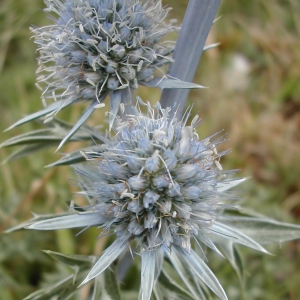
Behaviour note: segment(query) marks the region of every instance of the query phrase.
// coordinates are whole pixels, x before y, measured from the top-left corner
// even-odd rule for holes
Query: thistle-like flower
[[[54,24],[39,28],[33,27],[34,38],[40,52],[38,73],[44,73],[37,78],[38,83],[47,84],[42,97],[63,100],[66,106],[78,101],[88,100],[101,102],[109,92],[130,87],[135,89],[140,84],[146,84],[155,78],[152,72],[171,61],[170,55],[174,48],[174,43],[160,43],[161,38],[170,32],[178,30],[176,26],[164,22],[169,10],[168,8],[163,8],[160,0],[143,1],[127,0],[46,0],[46,12],[55,12],[59,17],[54,20]]]
[[[137,106],[136,113],[128,116],[124,119],[118,118],[115,124],[115,136],[105,139],[105,144],[95,146],[94,150],[82,153],[88,162],[74,167],[80,178],[80,184],[83,188],[82,194],[88,196],[89,204],[82,212],[33,223],[27,228],[44,230],[66,228],[98,226],[102,228],[102,235],[114,233],[117,239],[107,248],[91,270],[83,283],[87,282],[100,274],[134,242],[139,251],[141,258],[141,284],[140,295],[142,300],[149,299],[162,268],[163,256],[167,256],[181,276],[182,266],[188,264],[194,274],[222,299],[227,299],[225,293],[215,276],[193,248],[207,246],[218,252],[219,251],[214,243],[229,245],[240,243],[261,251],[265,251],[259,244],[222,220],[221,214],[226,207],[233,207],[225,190],[237,184],[240,180],[232,181],[223,178],[229,173],[222,170],[219,160],[224,153],[218,153],[215,146],[221,141],[200,140],[194,129],[199,123],[197,116],[193,119],[190,126],[186,126],[189,113],[180,121],[168,118],[168,110],[163,110],[158,103],[154,110],[147,104],[148,116],[143,115]],[[191,293],[198,299],[197,293],[191,288]]]
[[[162,23],[169,10],[162,8],[160,1],[154,0],[150,1],[122,0],[71,0],[62,1],[58,0],[46,0],[47,7],[46,11],[55,11],[59,16],[55,25],[39,28],[32,28],[37,43],[41,52],[39,71],[49,72],[52,79],[46,92],[50,94],[61,89],[66,89],[66,96],[75,93],[86,99],[97,98],[103,89],[113,90],[130,85],[131,87],[136,88],[139,82],[146,82],[152,79],[154,69],[171,61],[168,56],[172,51],[174,47],[168,47],[158,43],[165,34],[176,29],[176,27]],[[38,81],[48,83],[49,76],[41,76]],[[53,63],[54,66],[47,67],[48,63]]]
[[[7,129],[10,129],[30,121],[43,117],[45,122],[52,121],[54,116],[62,109],[75,103],[88,101],[90,103],[77,122],[61,142],[58,149],[75,134],[90,116],[96,108],[104,106],[101,102],[110,94],[110,108],[112,113],[108,123],[111,129],[121,103],[125,103],[125,108],[133,106],[133,90],[140,84],[162,89],[167,88],[183,89],[202,88],[196,84],[185,82],[165,74],[161,68],[172,61],[171,55],[174,51],[175,43],[160,40],[168,33],[180,30],[172,20],[168,23],[164,21],[170,9],[162,7],[161,0],[45,0],[47,7],[45,11],[49,13],[54,12],[58,17],[50,16],[55,24],[43,27],[31,27],[34,38],[40,52],[37,85],[43,92],[42,97],[45,108],[21,119]],[[56,100],[48,105],[48,99]]]

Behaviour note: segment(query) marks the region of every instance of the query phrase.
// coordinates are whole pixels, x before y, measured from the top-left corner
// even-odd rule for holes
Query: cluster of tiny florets
[[[144,1],[130,0],[45,0],[47,7],[44,11],[57,13],[58,18],[54,20],[55,24],[39,28],[31,28],[40,53],[38,73],[44,73],[38,77],[37,82],[47,84],[42,98],[64,99],[69,102],[84,100],[97,100],[102,93],[128,87],[137,88],[139,83],[145,83],[153,78],[153,71],[171,61],[169,54],[173,52],[174,45],[159,43],[160,39],[167,33],[179,29],[174,26],[163,22],[169,10],[162,7],[161,2],[157,0]]]
[[[92,198],[93,209],[101,214],[101,219],[108,218],[103,227],[105,233],[113,229],[118,236],[130,236],[137,239],[143,249],[153,249],[160,246],[165,246],[169,248],[174,244],[179,245],[188,251],[191,247],[190,239],[199,236],[201,242],[201,231],[210,227],[217,217],[220,209],[220,200],[217,185],[221,167],[218,161],[220,156],[209,139],[203,140],[199,139],[194,129],[198,122],[197,117],[193,120],[191,126],[185,126],[185,121],[180,122],[169,120],[167,111],[158,108],[156,113],[148,107],[148,116],[138,113],[116,122],[116,135],[98,149],[83,153],[87,160],[93,160],[95,163],[88,167],[84,164],[76,169],[83,180],[85,193]]]

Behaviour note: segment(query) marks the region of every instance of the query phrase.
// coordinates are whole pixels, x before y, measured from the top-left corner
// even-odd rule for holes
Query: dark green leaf
[[[112,264],[111,266],[98,276],[95,279],[94,289],[93,296],[92,300],[121,300],[121,296],[118,283],[116,276],[117,276],[115,266]]]
[[[195,298],[189,293],[181,287],[163,271],[162,271],[156,284],[155,289],[155,295],[157,299],[158,300],[194,300]]]
[[[233,268],[236,272],[242,284],[244,277],[244,271],[242,259],[239,252],[238,251],[235,247],[232,242],[228,241],[228,242],[220,244],[219,245],[220,248],[222,253],[232,266]]]
[[[38,143],[40,144],[27,145],[18,150],[14,151],[2,162],[3,164],[8,162],[11,161],[25,157],[34,153],[50,147],[56,144],[54,143],[46,143],[48,144]]]
[[[80,255],[66,255],[61,253],[55,252],[48,250],[44,250],[44,252],[57,261],[65,264],[73,269],[82,268],[91,268],[95,262],[97,258],[97,257],[92,256]]]
[[[79,119],[73,127],[63,139],[59,145],[56,151],[57,151],[73,136],[93,113],[95,109],[95,105],[99,102],[96,101],[93,101],[90,105],[83,113],[80,117]]]
[[[55,162],[46,166],[46,167],[50,167],[67,165],[71,165],[79,163],[86,161],[86,159],[82,153],[87,152],[94,152],[96,148],[98,150],[96,151],[101,151],[105,149],[106,149],[107,146],[105,145],[95,145],[97,146],[93,146],[82,149],[79,151],[75,151],[67,154],[62,157],[62,158]]]
[[[7,131],[11,129],[26,123],[37,119],[46,115],[53,112],[53,111],[58,110],[72,104],[63,100],[61,100],[53,103],[44,109],[27,116],[21,119],[15,123],[7,129],[4,131]]]
[[[66,278],[53,285],[39,290],[31,294],[24,299],[25,300],[48,300],[59,299],[66,300],[70,298],[77,290],[77,288],[78,284],[73,280],[74,275],[71,275]],[[78,280],[80,281],[84,277],[85,273],[81,272],[78,276]]]

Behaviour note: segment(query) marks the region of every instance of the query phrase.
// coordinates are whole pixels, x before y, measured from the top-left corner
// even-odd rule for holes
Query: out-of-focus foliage
[[[199,127],[199,136],[203,138],[222,129],[228,133],[229,142],[224,144],[223,148],[232,148],[232,153],[223,158],[222,162],[226,169],[241,168],[241,175],[253,177],[239,189],[244,200],[243,205],[281,221],[300,223],[300,155],[300,137],[299,133],[300,119],[300,50],[300,5],[298,1],[233,0],[223,1],[218,15],[223,17],[213,26],[209,39],[210,43],[221,42],[219,47],[204,53],[194,82],[210,88],[190,93],[190,103],[195,103],[193,111],[207,120]],[[0,7],[0,100],[1,115],[0,130],[4,130],[20,118],[41,108],[40,91],[35,88],[36,47],[30,39],[29,26],[33,24],[40,26],[49,22],[40,10],[44,5],[42,0],[35,1],[27,0],[17,1],[1,0]],[[64,230],[56,232],[32,232],[22,231],[0,236],[0,283],[1,297],[8,300],[20,299],[42,286],[42,282],[52,282],[53,273],[68,271],[56,269],[51,259],[40,250],[45,249],[71,254],[100,255],[105,240],[101,239],[95,243],[98,230],[91,229],[75,237],[76,230]],[[76,178],[68,167],[46,169],[42,167],[60,158],[53,149],[1,166],[0,179],[0,228],[1,232],[31,217],[31,211],[42,214],[66,210],[75,189],[69,179]],[[225,260],[214,255],[208,255],[210,265],[224,287],[230,299],[297,299],[299,294],[300,242],[296,241],[281,246],[273,246],[268,248],[275,256],[266,256],[241,247],[240,251],[244,261],[245,284],[243,289],[238,278]],[[186,0],[164,1],[175,9],[169,15],[181,20],[187,4]],[[12,136],[40,128],[38,124],[28,124],[1,135],[1,142]],[[71,122],[77,119],[85,107],[78,107],[61,112],[60,116]],[[138,94],[143,100],[158,101],[159,92],[143,88]],[[88,124],[99,125],[105,118],[100,111],[89,120]],[[138,283],[127,279],[121,288],[130,289]],[[12,149],[0,149],[1,160],[5,159]],[[79,147],[67,144],[61,151],[68,152]],[[83,289],[78,299],[86,297]],[[76,198],[78,204],[82,199]]]

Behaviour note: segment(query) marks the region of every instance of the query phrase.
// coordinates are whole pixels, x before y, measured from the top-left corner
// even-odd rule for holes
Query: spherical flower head
[[[194,129],[196,121],[190,126],[186,126],[181,122],[169,120],[167,111],[158,108],[156,113],[150,108],[147,118],[141,112],[128,117],[124,121],[119,119],[115,128],[116,134],[106,145],[102,151],[86,152],[85,156],[90,160],[98,161],[92,168],[92,173],[86,170],[84,174],[93,174],[91,183],[85,188],[94,200],[95,209],[100,211],[109,219],[108,224],[118,236],[129,236],[139,241],[142,250],[150,251],[162,246],[169,248],[174,244],[179,245],[188,252],[191,246],[190,241],[193,236],[198,234],[199,230],[209,227],[213,224],[218,215],[220,201],[217,189],[218,176],[220,171],[217,167],[219,156],[215,149],[215,145],[208,140],[200,141]]]
[[[159,43],[162,37],[167,33],[179,29],[163,22],[169,10],[162,7],[160,0],[141,1],[131,0],[45,0],[47,7],[44,11],[57,13],[58,17],[52,25],[31,29],[40,52],[38,73],[45,73],[37,78],[38,82],[47,84],[42,98],[64,99],[68,103],[84,100],[97,100],[103,93],[128,87],[135,88],[141,83],[145,83],[153,78],[154,70],[171,61],[169,55],[173,50],[173,45]]]
[[[158,248],[171,249],[172,245],[177,245],[189,253],[191,246],[191,239],[212,226],[222,208],[221,199],[217,187],[218,180],[222,177],[219,160],[220,156],[216,150],[216,145],[208,140],[200,140],[195,130],[198,123],[197,116],[189,127],[185,125],[187,117],[182,121],[170,120],[168,116],[168,111],[161,109],[158,103],[155,110],[147,104],[148,112],[147,117],[138,111],[124,119],[118,118],[115,127],[115,136],[111,137],[99,150],[83,153],[87,160],[94,161],[92,166],[83,165],[76,168],[82,179],[88,195],[95,210],[106,220],[104,227],[105,232],[112,229],[119,238],[127,237],[128,241],[133,239],[137,240],[141,251],[152,251]]]

